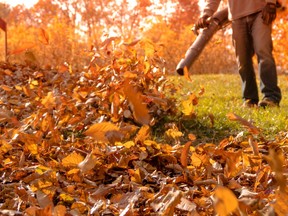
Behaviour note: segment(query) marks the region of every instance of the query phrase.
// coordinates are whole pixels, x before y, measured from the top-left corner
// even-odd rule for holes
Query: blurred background
[[[70,65],[75,70],[82,70],[89,65],[92,57],[106,49],[109,41],[109,49],[122,44],[133,44],[134,41],[145,40],[157,47],[157,54],[165,60],[165,66],[168,74],[174,74],[176,66],[180,59],[184,57],[186,51],[196,38],[191,29],[199,16],[203,1],[193,0],[52,0],[16,1],[0,1],[0,16],[7,24],[9,62],[19,63],[36,62],[42,68],[56,68],[64,64]],[[230,26],[226,26],[215,34],[191,69],[191,74],[220,73],[236,73],[236,66]],[[288,73],[288,21],[288,15],[287,10],[279,10],[273,26],[274,53],[279,73]],[[0,60],[5,61],[4,43],[4,32],[0,31]],[[226,6],[226,1],[222,1],[221,8]]]

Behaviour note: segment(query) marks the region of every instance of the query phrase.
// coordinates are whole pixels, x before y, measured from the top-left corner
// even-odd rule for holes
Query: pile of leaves
[[[179,105],[174,97],[167,97],[165,91],[171,94],[182,90],[167,81],[165,73],[165,62],[156,51],[161,48],[147,41],[140,40],[129,43],[117,42],[118,38],[111,38],[104,42],[101,51],[91,49],[92,59],[88,68],[80,72],[73,71],[70,65],[64,64],[55,69],[42,69],[28,65],[15,65],[1,62],[0,69],[0,179],[0,215],[166,215],[230,215],[257,215],[270,214],[287,215],[288,210],[286,202],[288,198],[287,179],[287,158],[288,134],[283,132],[271,142],[260,135],[261,131],[237,115],[229,114],[229,118],[242,124],[250,134],[249,138],[239,135],[235,137],[230,136],[219,143],[201,143],[196,146],[197,134],[181,131],[181,123],[163,121],[168,115],[180,118],[196,118],[192,107],[197,105],[200,95],[192,94]],[[165,128],[161,139],[155,139],[152,132],[158,127]]]

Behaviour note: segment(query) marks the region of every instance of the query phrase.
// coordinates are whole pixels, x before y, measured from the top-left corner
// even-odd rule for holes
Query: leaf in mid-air
[[[147,108],[146,104],[143,102],[142,95],[129,81],[125,81],[124,84],[123,88],[125,96],[126,96],[130,104],[130,106],[133,112],[133,114],[135,121],[143,125],[149,125],[149,124],[151,120],[151,116],[149,115],[149,111]]]

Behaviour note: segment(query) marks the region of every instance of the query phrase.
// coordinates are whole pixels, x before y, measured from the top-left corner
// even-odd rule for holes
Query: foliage
[[[197,144],[198,135],[181,128],[181,122],[197,118],[196,108],[205,96],[205,87],[198,93],[189,92],[187,98],[180,99],[179,95],[184,93],[183,86],[170,82],[167,78],[163,60],[158,54],[159,47],[148,40],[141,40],[126,42],[116,38],[108,38],[102,45],[101,52],[96,51],[93,55],[88,68],[78,72],[64,65],[57,70],[52,70],[2,63],[0,69],[1,77],[0,81],[1,111],[0,174],[1,178],[0,207],[1,214],[52,215],[212,215],[227,215],[232,214],[261,215],[271,212],[282,216],[288,211],[285,202],[288,196],[286,173],[287,169],[287,133],[283,132],[271,141],[265,138],[255,126],[240,116],[232,113],[227,116],[247,128],[247,137],[240,139],[229,135],[218,143],[201,142]],[[160,127],[164,130],[161,137],[154,137],[152,131]]]
[[[190,29],[199,17],[198,1],[177,0],[145,1],[147,0],[138,1],[134,4],[124,1],[92,0],[71,1],[63,0],[52,0],[46,1],[40,0],[31,8],[25,8],[21,5],[11,8],[1,3],[2,18],[8,22],[8,44],[9,52],[22,48],[28,43],[38,43],[38,29],[44,29],[50,37],[50,43],[44,46],[38,45],[28,50],[36,59],[42,67],[56,68],[66,62],[76,70],[80,70],[88,64],[91,48],[100,52],[101,45],[105,39],[114,36],[120,37],[124,40],[134,40],[138,38],[144,38],[163,45],[162,56],[166,61],[166,68],[168,73],[173,74],[176,66],[196,37]],[[231,29],[227,28],[218,32],[212,39],[191,69],[192,74],[221,73],[232,73],[236,71],[235,56],[231,36]],[[279,11],[273,26],[274,54],[280,72],[287,72],[287,46],[285,42],[287,37],[287,11]],[[25,63],[25,52],[10,56],[10,62]],[[0,49],[3,49],[4,37],[0,36]],[[4,59],[3,52],[0,57]]]

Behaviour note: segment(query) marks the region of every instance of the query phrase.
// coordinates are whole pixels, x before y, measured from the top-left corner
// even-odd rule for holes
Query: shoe
[[[258,106],[263,108],[270,107],[279,107],[279,102],[276,102],[268,98],[264,98],[261,102],[259,102]]]
[[[257,107],[258,103],[259,102],[256,102],[250,99],[246,99],[243,104],[242,107],[248,108],[252,108]]]

